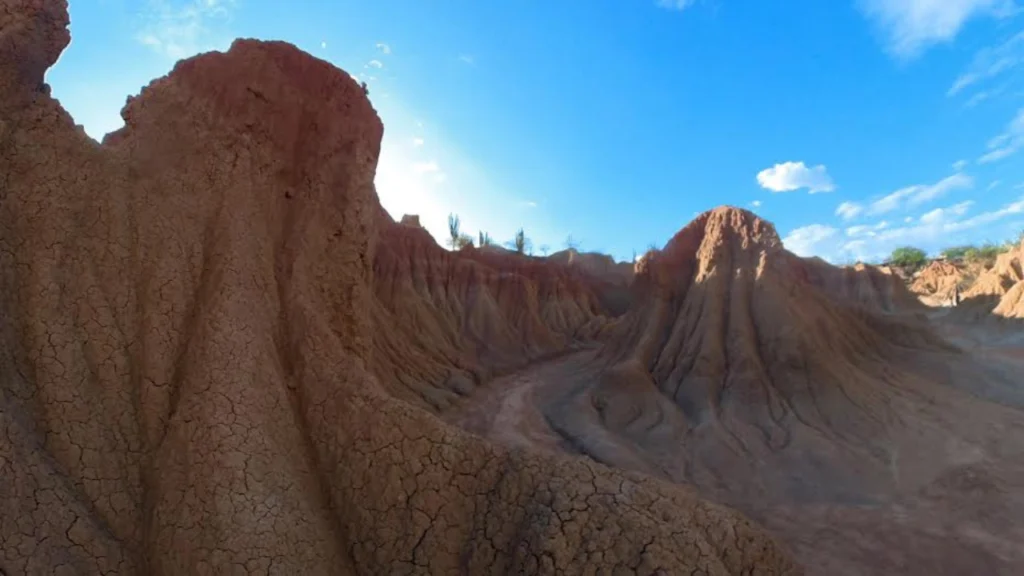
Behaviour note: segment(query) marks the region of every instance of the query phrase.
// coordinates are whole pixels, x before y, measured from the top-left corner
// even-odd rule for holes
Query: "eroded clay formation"
[[[504,449],[449,426],[388,391],[433,387],[449,368],[469,369],[467,339],[446,343],[443,334],[422,334],[414,318],[393,319],[379,311],[401,295],[397,275],[443,284],[484,282],[492,291],[478,296],[450,291],[452,317],[471,326],[476,342],[498,342],[478,358],[511,362],[558,349],[596,316],[579,281],[540,271],[535,281],[481,264],[428,264],[443,277],[404,268],[399,225],[384,220],[372,184],[383,126],[358,86],[342,72],[283,43],[237,41],[227,54],[211,53],[180,63],[168,77],[155,81],[124,108],[125,128],[98,145],[85,137],[44,87],[42,75],[68,43],[66,5],[58,0],[4,0],[0,5],[0,155],[3,179],[0,200],[0,430],[0,565],[6,574],[140,574],[271,573],[275,574],[554,573],[790,573],[794,567],[774,541],[740,515],[700,499],[684,488],[575,459]],[[490,315],[494,306],[524,310],[500,325]]]
[[[361,88],[347,74],[284,43],[238,40],[229,51],[190,58],[127,102],[124,128],[95,144],[49,94],[42,77],[69,42],[66,3],[59,0],[0,0],[0,569],[7,574],[733,574],[1012,573],[1024,571],[1023,484],[1021,359],[1002,349],[983,357],[962,347],[974,334],[941,332],[893,273],[871,267],[842,269],[786,253],[772,225],[743,210],[724,208],[705,213],[634,267],[574,251],[534,259],[498,249],[443,250],[411,215],[397,223],[381,208],[372,185],[383,128]],[[1020,278],[985,310],[1022,310]]]

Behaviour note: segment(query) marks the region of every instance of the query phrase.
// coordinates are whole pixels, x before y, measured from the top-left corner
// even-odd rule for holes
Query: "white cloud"
[[[227,20],[235,4],[235,0],[193,0],[176,6],[166,0],[150,0],[150,11],[143,15],[144,26],[136,33],[136,40],[145,46],[167,57],[177,60],[189,57],[204,51],[220,48],[226,48],[231,39],[230,35],[216,32],[216,25]]]
[[[914,207],[937,199],[954,190],[973,188],[974,182],[971,177],[961,173],[957,173],[934,184],[909,186],[896,191],[873,202],[868,206],[867,213],[873,215],[888,213],[902,207]]]
[[[387,43],[381,42],[376,43],[376,47],[382,54],[386,55],[391,54],[391,47]]]
[[[750,204],[752,207],[757,208],[761,206],[762,204],[763,203],[759,200],[755,200],[750,203]]]
[[[326,49],[327,47],[327,42],[325,41],[321,41],[320,45],[321,49]]]
[[[784,192],[807,188],[810,193],[825,192],[830,192],[834,190],[835,186],[824,165],[820,165],[809,168],[802,162],[785,162],[764,170],[757,174],[757,181],[764,188],[774,192]]]
[[[412,142],[413,146],[418,147],[420,147],[424,145],[424,139],[420,137],[414,137],[413,139],[412,137]]]
[[[841,235],[832,227],[816,224],[794,230],[783,241],[787,248],[802,256],[815,255],[831,261],[840,261],[855,258],[861,260],[881,260],[899,246],[914,245],[929,251],[937,251],[953,242],[972,241],[972,235],[988,234],[996,224],[1013,225],[1012,217],[1024,215],[1024,197],[999,209],[965,218],[974,204],[970,200],[942,208],[930,210],[917,219],[910,217],[905,218],[902,225],[895,227],[884,221],[876,223],[849,227]]]
[[[878,231],[886,229],[889,226],[888,222],[884,220],[873,225],[861,225],[849,227],[845,230],[846,235],[851,237],[864,236],[872,237],[877,235]]]
[[[1005,17],[1015,12],[1014,0],[857,0],[861,10],[885,36],[888,51],[899,59],[906,60],[913,59],[933,45],[952,41],[969,20],[984,17]]]
[[[934,225],[949,220],[949,216],[961,216],[965,214],[973,204],[973,201],[967,201],[945,208],[936,208],[922,215],[919,220],[922,225]]]
[[[991,191],[996,188],[1000,186],[1002,184],[1002,180],[995,180],[989,184],[986,190],[987,191]]]
[[[1003,133],[992,139],[988,144],[988,152],[979,158],[978,162],[983,164],[997,161],[1009,157],[1024,147],[1024,108],[1021,108]]]
[[[962,159],[953,163],[952,167],[956,172],[960,172],[968,165],[968,161]]]
[[[697,0],[657,0],[657,6],[667,9],[681,11],[695,4]]]
[[[1016,34],[1006,41],[996,46],[986,48],[978,52],[974,57],[966,72],[958,76],[946,94],[952,96],[975,84],[997,77],[1024,63],[1024,30]],[[982,92],[974,96],[973,100],[981,96],[981,100],[987,98],[987,92]]]
[[[982,91],[975,94],[964,103],[964,107],[969,108],[973,108],[986,100],[990,99],[1000,93],[999,89],[998,90]]]
[[[440,168],[436,161],[418,161],[412,163],[411,166],[412,170],[416,173],[440,173]]]
[[[813,224],[807,226],[796,228],[783,238],[783,243],[786,248],[797,255],[804,256],[818,255],[822,253],[821,249],[827,242],[835,237],[838,233],[837,229],[829,226],[818,224]]]
[[[380,60],[374,59],[369,61],[366,65],[367,68],[381,69],[384,68],[384,64]]]
[[[855,218],[863,212],[863,207],[858,203],[846,201],[848,202],[843,202],[836,208],[835,215],[836,215],[845,220],[850,220]]]

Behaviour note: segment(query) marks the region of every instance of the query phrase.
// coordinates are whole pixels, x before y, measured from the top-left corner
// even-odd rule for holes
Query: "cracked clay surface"
[[[225,53],[209,53],[178,64],[169,76],[153,82],[122,111],[127,125],[98,144],[87,138],[45,88],[43,74],[69,42],[67,4],[59,0],[0,0],[0,570],[7,575],[34,574],[792,574],[797,570],[777,542],[739,514],[703,501],[684,488],[577,459],[502,448],[444,424],[428,411],[388,395],[371,367],[376,327],[371,318],[379,205],[372,185],[383,127],[358,85],[344,73],[286,44],[239,40]]]

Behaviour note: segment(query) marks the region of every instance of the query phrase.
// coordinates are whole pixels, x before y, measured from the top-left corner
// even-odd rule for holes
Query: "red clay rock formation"
[[[999,256],[991,272],[1000,279],[1000,286],[1009,285],[993,312],[996,316],[1017,319],[1024,319],[1024,239],[1017,248]],[[995,284],[994,278],[990,283]]]
[[[374,267],[376,301],[373,316],[377,326],[373,359],[374,371],[384,385],[397,396],[423,403],[436,410],[444,410],[478,384],[526,362],[568,350],[573,343],[592,339],[604,325],[607,313],[599,301],[600,281],[581,271],[557,265],[543,259],[470,248],[454,252],[441,249],[425,229],[397,225],[384,213],[378,222],[378,239]]]
[[[1011,487],[1024,480],[1024,470],[1010,454],[1024,454],[1012,430],[1024,430],[1019,366],[983,362],[946,344],[918,315],[900,312],[900,302],[913,299],[886,273],[872,269],[830,270],[785,251],[773,227],[745,210],[722,208],[703,214],[676,235],[663,250],[646,257],[634,282],[634,305],[609,336],[596,364],[557,375],[572,382],[545,404],[545,417],[575,448],[603,462],[697,485],[705,492],[747,511],[784,536],[816,573],[892,573],[911,565],[918,574],[962,574],[964,558],[982,558],[994,573],[1013,573],[1024,566],[1024,553],[1006,554],[1004,546],[1024,535],[1024,500]],[[983,500],[941,482],[969,465],[971,474],[990,479],[997,486]],[[957,508],[977,519],[978,537],[967,538],[955,528],[936,528],[937,519]],[[825,530],[839,542],[857,539],[856,551],[829,550],[843,561],[828,561],[817,551],[824,537]],[[912,549],[892,550],[893,541],[917,542]],[[860,532],[871,517],[872,533]]]
[[[1024,242],[1020,246],[998,255],[992,268],[979,275],[977,279],[964,296],[970,298],[992,296],[1000,297],[1006,294],[1018,283],[1024,280]]]
[[[624,313],[631,304],[629,288],[634,276],[634,264],[626,262],[616,262],[611,256],[598,253],[581,253],[571,248],[564,251],[557,252],[548,257],[548,261],[579,270],[593,279],[592,283],[604,309],[608,311],[612,316],[618,316]]]
[[[909,287],[910,291],[920,296],[928,298],[932,303],[940,305],[951,303],[954,298],[957,287],[963,283],[965,272],[960,266],[952,262],[940,260],[931,262],[917,273]]]
[[[824,293],[843,305],[858,305],[874,312],[892,313],[897,312],[918,310],[922,307],[915,297],[908,291],[905,281],[894,269],[883,266],[875,266],[859,263],[852,266],[837,267],[817,258],[808,258],[803,261],[806,279]]]
[[[405,214],[401,219],[400,224],[417,228],[422,228],[419,216],[417,215],[411,215]]]
[[[383,127],[357,84],[342,72],[286,44],[239,40],[225,53],[210,53],[182,62],[128,103],[123,113],[127,126],[98,145],[75,129],[72,119],[45,91],[42,76],[68,42],[66,3],[57,0],[0,0],[0,409],[0,569],[7,574],[150,574],[267,573],[271,574],[622,573],[780,574],[797,572],[774,541],[734,512],[704,502],[684,488],[579,460],[503,449],[447,426],[426,411],[390,396],[374,374],[402,356],[381,359],[382,336],[420,326],[388,325],[377,313],[391,301],[399,311],[406,281],[436,284],[473,276],[503,286],[476,265],[440,264],[430,273],[415,259],[419,244],[377,246],[416,230],[394,224],[382,230],[372,181]],[[556,299],[547,312],[542,304],[515,321],[505,345],[520,346],[519,330],[558,340],[551,328],[585,325],[581,310]],[[513,281],[502,297],[523,305],[558,283],[533,291]]]

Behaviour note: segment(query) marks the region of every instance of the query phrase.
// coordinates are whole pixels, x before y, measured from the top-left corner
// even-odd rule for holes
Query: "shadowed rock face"
[[[68,43],[66,4],[57,0],[0,0],[0,431],[0,566],[5,574],[180,574],[237,573],[310,574],[540,573],[781,574],[798,572],[773,540],[733,511],[704,502],[684,488],[580,460],[503,449],[443,424],[426,411],[391,395],[408,383],[380,382],[386,376],[414,378],[398,361],[407,354],[432,377],[464,360],[431,355],[470,349],[465,340],[427,347],[419,324],[388,324],[387,315],[410,309],[401,296],[410,283],[426,281],[439,309],[455,298],[472,339],[500,343],[493,355],[526,356],[562,344],[599,314],[587,305],[586,290],[554,273],[525,272],[503,284],[504,268],[469,262],[425,270],[401,252],[398,224],[383,225],[372,182],[383,127],[359,87],[346,74],[285,44],[239,40],[225,53],[209,53],[184,62],[130,101],[123,113],[127,126],[98,145],[85,137],[43,87],[43,74]],[[524,316],[497,321],[486,299],[526,305]],[[476,285],[488,285],[484,303],[465,304]]]
[[[593,340],[606,325],[608,314],[599,297],[603,280],[584,271],[555,264],[543,259],[469,248],[455,252],[443,251],[424,229],[395,223],[382,211],[377,227],[378,239],[374,265],[375,309],[374,372],[392,393],[441,412],[497,373],[520,367],[529,361],[563,352],[575,342]]]

